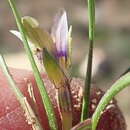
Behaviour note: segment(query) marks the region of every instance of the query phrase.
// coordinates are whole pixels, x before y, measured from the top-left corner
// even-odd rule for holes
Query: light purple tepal
[[[51,36],[53,37],[55,45],[56,45],[56,56],[58,59],[62,57],[68,58],[67,57],[68,41],[68,25],[66,11],[62,9],[62,11],[61,9],[57,15],[56,15],[55,19],[54,24],[51,31]]]

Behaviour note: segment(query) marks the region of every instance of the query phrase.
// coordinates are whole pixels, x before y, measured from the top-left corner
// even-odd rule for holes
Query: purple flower
[[[58,14],[56,16],[54,22],[54,24],[51,31],[51,35],[53,39],[54,43],[56,47],[56,58],[58,58],[58,59],[62,57],[63,57],[67,58],[68,54],[68,37],[69,39],[68,34],[68,27],[67,16],[65,10],[60,10]]]

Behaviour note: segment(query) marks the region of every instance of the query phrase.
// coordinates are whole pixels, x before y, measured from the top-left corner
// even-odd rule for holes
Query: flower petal
[[[57,15],[56,15],[53,27],[52,26],[51,34],[55,42],[57,51],[57,56],[60,57],[64,56],[67,57],[67,52],[68,36],[68,25],[66,11],[62,9],[62,11],[61,9]]]
[[[9,31],[23,42],[22,37],[22,35],[20,34],[21,33],[16,30],[11,30]],[[36,47],[34,45],[34,43],[33,45],[29,39],[27,39],[30,47],[33,53],[35,53]]]
[[[19,32],[15,30],[10,30],[10,32],[20,39],[22,42],[22,37],[20,33],[21,32]]]
[[[42,48],[46,48],[49,52],[53,52],[54,50],[54,46],[53,41],[51,37],[48,32],[45,31],[40,28],[38,22],[33,18],[29,16],[26,16],[22,18],[22,22],[27,34],[28,39],[37,47]]]
[[[72,31],[72,24],[69,28],[68,37],[68,51],[67,64],[68,69],[71,65],[71,61],[72,51],[72,35],[71,37]]]

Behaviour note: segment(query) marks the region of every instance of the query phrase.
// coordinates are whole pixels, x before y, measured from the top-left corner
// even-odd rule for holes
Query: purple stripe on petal
[[[59,60],[60,57],[67,57],[66,52],[60,51],[61,52],[57,52],[56,56]]]

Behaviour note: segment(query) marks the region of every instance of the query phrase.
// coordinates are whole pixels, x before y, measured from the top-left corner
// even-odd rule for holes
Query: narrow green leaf
[[[14,0],[8,0],[14,15],[18,28],[22,36],[24,47],[28,56],[29,59],[32,66],[32,67],[36,81],[41,95],[44,106],[47,113],[48,119],[49,120],[49,124],[52,130],[57,130],[57,124],[56,120],[55,115],[52,104],[48,95],[45,87],[39,72],[35,62],[27,40],[25,31],[23,25],[21,21],[21,18],[16,7]]]
[[[92,67],[93,53],[94,35],[95,37],[95,0],[88,0],[88,8],[89,24],[89,49],[88,58],[88,62],[86,74],[85,81],[85,86],[83,92],[83,102],[82,106],[81,121],[82,121],[88,118],[89,116],[89,110],[90,96],[91,80]]]
[[[88,0],[88,10],[89,24],[89,38],[90,42],[92,40],[94,40],[95,34],[95,0]]]
[[[113,98],[114,97],[121,91],[125,88],[129,86],[127,85],[130,85],[130,73],[127,73],[127,74],[123,76],[112,85],[111,87],[105,94],[100,101],[92,117],[92,130],[96,130],[97,125],[101,116],[101,114],[107,105]]]

